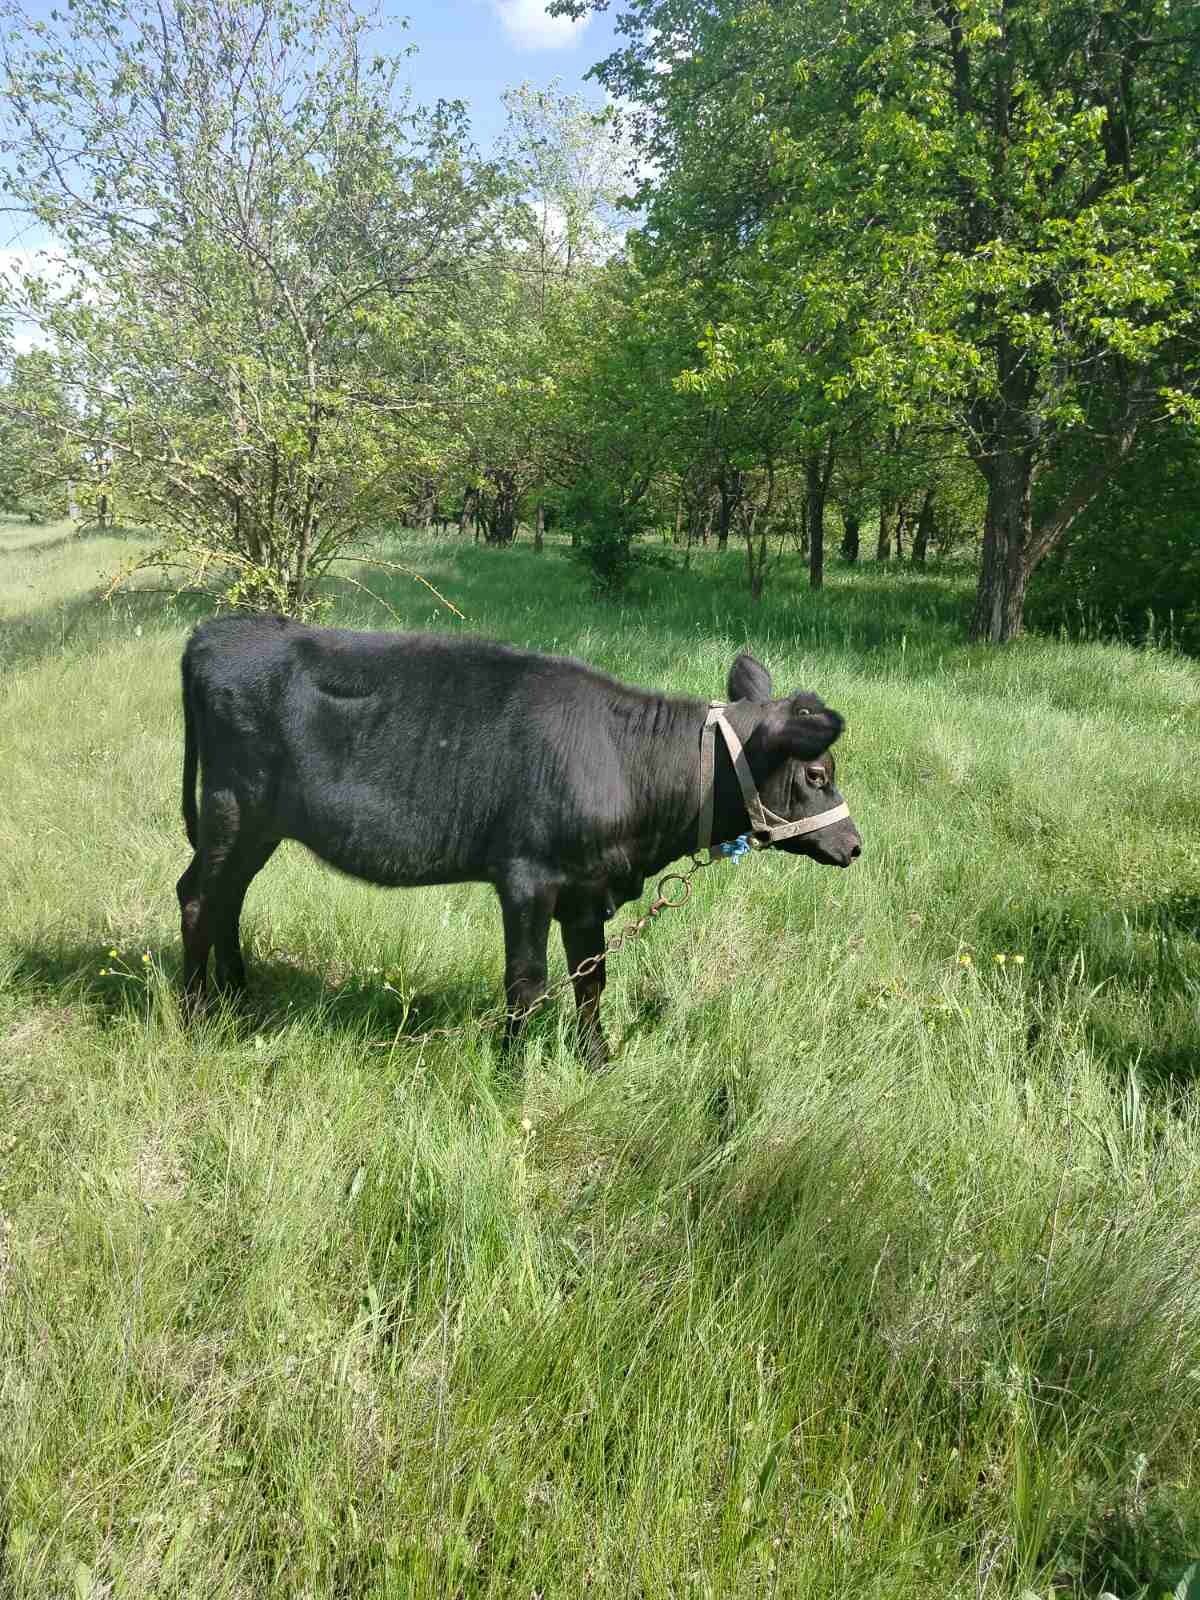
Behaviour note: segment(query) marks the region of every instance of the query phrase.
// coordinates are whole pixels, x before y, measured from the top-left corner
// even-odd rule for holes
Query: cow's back
[[[521,858],[563,861],[592,853],[624,806],[622,775],[612,744],[611,704],[628,690],[581,664],[481,640],[418,634],[369,634],[309,627],[282,619],[230,617],[202,624],[188,644],[185,671],[197,713],[205,787],[234,796],[243,822],[265,836],[297,838],[340,869],[379,883],[410,884],[496,877],[506,862]]]

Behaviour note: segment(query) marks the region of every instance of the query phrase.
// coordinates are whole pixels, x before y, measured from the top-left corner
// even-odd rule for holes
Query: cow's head
[[[730,671],[727,690],[729,701],[751,701],[760,708],[760,716],[744,745],[764,805],[792,823],[818,814],[844,803],[834,781],[835,767],[830,748],[843,729],[842,718],[813,694],[800,691],[784,699],[772,699],[771,675],[756,658],[746,652],[737,657]],[[862,840],[851,816],[815,832],[780,841],[774,848],[807,856],[822,864],[848,867],[862,852]]]

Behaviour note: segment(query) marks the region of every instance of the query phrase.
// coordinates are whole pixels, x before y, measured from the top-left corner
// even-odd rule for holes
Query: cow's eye
[[[828,781],[828,774],[824,768],[815,766],[807,768],[807,774],[808,780],[814,787],[822,787],[826,785]]]

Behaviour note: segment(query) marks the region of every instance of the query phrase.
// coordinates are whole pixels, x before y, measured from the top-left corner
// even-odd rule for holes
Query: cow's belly
[[[486,876],[471,847],[471,839],[452,836],[436,817],[420,816],[369,786],[341,784],[315,802],[311,797],[297,797],[282,806],[287,833],[337,870],[381,886],[403,887],[461,881]]]

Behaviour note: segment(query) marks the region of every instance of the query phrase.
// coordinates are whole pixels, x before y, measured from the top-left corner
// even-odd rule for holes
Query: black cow
[[[603,947],[603,925],[619,905],[641,895],[645,878],[697,847],[702,701],[629,687],[583,664],[476,639],[312,628],[279,617],[229,617],[203,623],[188,641],[181,665],[185,727],[183,814],[194,856],[177,887],[182,915],[185,996],[193,1007],[204,999],[208,953],[215,947],[217,981],[236,989],[245,982],[238,921],[248,885],[283,838],[296,839],[341,871],[380,885],[410,886],[486,880],[496,888],[502,907],[510,1020],[545,991],[549,923],[559,921],[570,971]],[[789,821],[815,815],[838,803],[829,749],[843,722],[813,694],[772,701],[770,675],[751,655],[740,655],[729,673],[727,719],[740,738],[763,802]],[[747,812],[728,751],[716,740],[713,842],[733,840],[748,828]],[[778,847],[845,867],[861,852],[860,836],[849,817]],[[598,1020],[604,964],[575,984],[582,1045],[593,1064],[607,1056]],[[198,762],[203,774],[199,808],[195,795]]]

